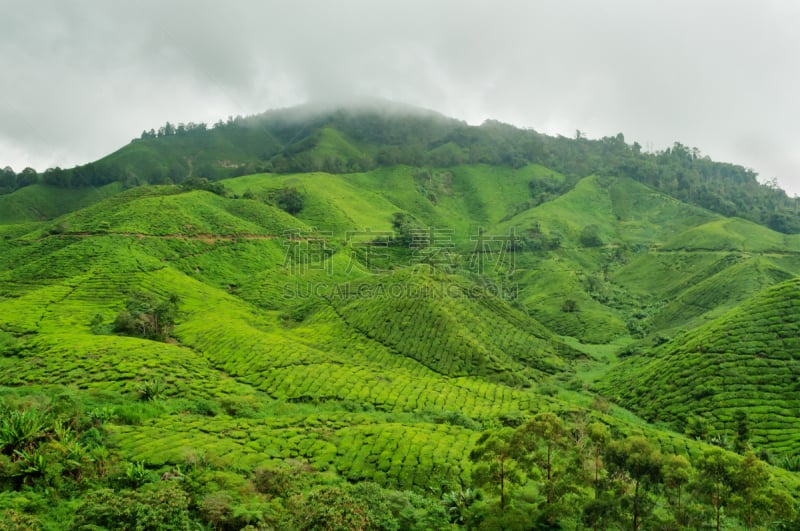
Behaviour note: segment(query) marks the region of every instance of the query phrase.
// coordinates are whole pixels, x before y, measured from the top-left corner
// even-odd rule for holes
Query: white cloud
[[[6,0],[0,7],[0,70],[0,165],[44,167],[89,162],[121,146],[145,128],[156,127],[166,121],[207,121],[351,93],[385,97],[434,109],[474,123],[490,117],[547,132],[569,134],[578,128],[595,137],[623,132],[627,138],[660,149],[678,140],[720,159],[745,164],[768,178],[777,177],[790,192],[800,192],[800,162],[794,148],[800,141],[793,119],[800,114],[800,36],[800,4],[775,0],[761,2],[577,0],[438,1],[240,1],[228,3],[195,1],[116,3],[88,0],[76,2]]]

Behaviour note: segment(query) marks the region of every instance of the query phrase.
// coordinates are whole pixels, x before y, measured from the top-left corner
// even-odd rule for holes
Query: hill
[[[97,188],[67,189],[60,187],[37,184],[28,186],[6,195],[0,195],[0,225],[17,224],[47,220],[51,220],[64,214],[82,208],[122,190],[121,183],[113,183]]]
[[[150,517],[221,528],[302,528],[307,515],[321,509],[373,518],[375,528],[522,527],[552,519],[564,528],[629,528],[637,506],[652,528],[706,527],[720,509],[731,527],[747,520],[748,496],[761,501],[759,517],[792,528],[800,484],[792,457],[797,449],[793,353],[800,256],[797,237],[705,207],[691,178],[670,190],[670,172],[715,171],[705,184],[743,174],[737,169],[681,153],[643,154],[619,138],[592,141],[549,137],[491,122],[475,128],[430,112],[375,104],[359,111],[305,107],[271,112],[214,126],[168,127],[150,134],[87,168],[47,173],[51,183],[70,175],[67,189],[37,183],[1,197],[0,233],[0,513],[27,528],[146,526]],[[629,456],[646,459],[650,476],[637,489]],[[651,168],[635,176],[628,164],[657,164],[664,183],[650,184]],[[764,198],[759,191],[733,210],[748,214]],[[708,498],[711,469],[728,498]],[[680,488],[694,509],[682,512],[676,498]],[[94,179],[114,181],[96,189],[79,186]],[[690,188],[693,202],[679,199]]]
[[[466,164],[484,164],[516,168],[536,163],[567,177],[566,182],[543,180],[533,185],[533,204],[568,190],[578,179],[591,175],[629,177],[680,200],[729,217],[738,216],[786,233],[800,233],[800,210],[795,199],[791,199],[781,190],[758,182],[756,173],[739,166],[716,162],[679,143],[657,153],[643,152],[639,143],[627,144],[622,134],[592,141],[579,134],[576,138],[554,137],[492,121],[474,127],[429,111],[378,100],[371,100],[332,106],[310,104],[289,109],[275,110],[246,118],[238,117],[214,124],[169,124],[145,132],[127,146],[97,161],[70,169],[52,168],[40,175],[2,176],[19,188],[36,181],[64,187],[100,186],[114,181],[129,184],[174,184],[197,177],[215,180],[262,171],[289,173],[320,171],[331,173],[353,173],[402,164],[418,168],[448,168]],[[0,185],[0,190],[11,190],[15,187]]]
[[[769,288],[713,321],[683,334],[645,354],[631,357],[612,370],[598,386],[616,400],[652,421],[670,422],[680,430],[694,430],[699,418],[706,424],[705,433],[697,434],[708,439],[716,433],[731,440],[735,437],[735,417],[738,410],[745,414],[751,444],[782,456],[795,456],[800,446],[796,426],[800,404],[797,399],[797,335],[800,298],[800,281],[792,279]]]

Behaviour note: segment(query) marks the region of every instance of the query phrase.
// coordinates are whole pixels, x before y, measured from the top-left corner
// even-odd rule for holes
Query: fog
[[[230,3],[191,1],[117,3],[89,0],[72,2],[0,0],[0,65],[4,73],[0,81],[0,166],[44,168],[90,162],[120,147],[145,129],[157,128],[165,122],[208,122],[311,101],[337,101],[358,96],[383,98],[430,109],[476,124],[491,118],[553,134],[574,135],[576,129],[593,138],[620,133],[650,149],[661,149],[677,141],[697,148],[715,159],[738,163],[757,170],[763,180],[775,178],[791,193],[800,193],[800,131],[793,122],[800,114],[800,31],[800,4],[776,0],[758,2],[585,0],[477,2],[368,1],[312,2],[241,1]]]

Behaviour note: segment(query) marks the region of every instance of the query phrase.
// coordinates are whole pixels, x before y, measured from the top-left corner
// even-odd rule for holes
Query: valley
[[[634,511],[653,529],[700,528],[724,509],[726,529],[745,529],[757,505],[759,528],[792,529],[800,490],[800,367],[798,357],[800,234],[773,230],[758,196],[736,208],[723,191],[700,205],[698,188],[656,186],[641,177],[654,164],[666,182],[672,154],[641,155],[619,138],[598,140],[551,138],[492,122],[476,128],[432,114],[385,114],[370,110],[294,117],[278,113],[258,128],[247,120],[172,136],[139,139],[94,165],[42,176],[42,181],[0,196],[0,482],[0,510],[48,529],[69,518],[77,525],[109,525],[107,506],[156,507],[182,526],[192,520],[217,529],[310,527],[301,517],[325,506],[324,495],[341,498],[332,509],[364,515],[360,529],[525,528],[534,520],[545,528],[629,528]],[[680,155],[680,174],[702,173],[707,192],[745,170]],[[787,197],[778,201],[789,226],[796,214]],[[176,490],[177,510],[156,500]],[[498,462],[519,471],[497,480]],[[640,456],[652,468],[642,473],[630,456]]]

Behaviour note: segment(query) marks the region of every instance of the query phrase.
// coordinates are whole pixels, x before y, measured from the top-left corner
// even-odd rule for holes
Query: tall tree
[[[661,465],[662,459],[660,452],[651,445],[645,437],[633,436],[621,441],[615,441],[608,445],[606,456],[609,472],[631,484],[634,492],[625,494],[625,501],[630,505],[633,531],[639,531],[643,519],[652,509],[652,502],[648,495],[649,491],[654,490],[663,480]]]
[[[675,518],[679,525],[686,525],[685,513],[682,501],[682,491],[691,478],[692,472],[691,463],[684,456],[678,455],[668,455],[663,457],[662,468],[662,472],[664,479],[665,486],[672,491],[673,498],[670,501],[674,508]]]
[[[38,183],[38,174],[36,170],[30,167],[25,167],[17,176],[17,187],[20,188]]]
[[[732,480],[735,496],[737,512],[746,525],[748,529],[753,529],[754,522],[762,520],[769,512],[770,507],[763,499],[771,478],[765,462],[759,460],[752,452],[747,452],[732,474]]]
[[[696,490],[699,497],[711,505],[714,511],[715,527],[717,531],[721,531],[721,518],[723,509],[728,506],[733,489],[736,471],[740,461],[735,455],[720,448],[714,447],[705,451],[702,457],[695,462],[698,473],[698,479]]]
[[[517,460],[518,451],[514,429],[506,427],[497,431],[485,432],[478,440],[476,446],[469,456],[476,464],[473,470],[473,479],[476,484],[483,486],[491,492],[499,493],[501,512],[505,510],[510,487],[521,484],[524,477],[520,472]]]
[[[588,426],[587,433],[592,445],[593,458],[594,486],[595,498],[599,498],[601,459],[601,455],[611,438],[609,427],[601,422],[593,422]]]
[[[16,175],[12,168],[8,166],[0,169],[0,193],[13,191],[17,186],[17,182]]]
[[[544,491],[546,504],[551,505],[557,496],[558,484],[554,467],[557,452],[565,448],[566,442],[566,430],[563,422],[556,414],[549,412],[545,412],[537,415],[522,425],[517,430],[517,439],[520,450],[520,460],[527,465],[538,467],[542,474],[540,490]]]

